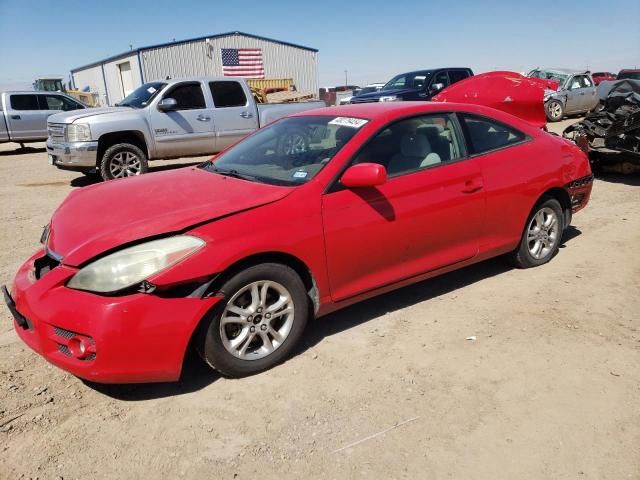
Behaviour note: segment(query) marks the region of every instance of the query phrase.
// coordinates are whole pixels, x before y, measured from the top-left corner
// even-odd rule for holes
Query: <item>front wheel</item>
[[[266,263],[251,267],[235,275],[222,286],[218,293],[225,297],[224,303],[212,317],[200,345],[201,355],[210,366],[224,375],[231,377],[241,377],[254,374],[269,369],[287,358],[295,347],[302,335],[309,315],[309,301],[303,282],[294,270],[284,265],[272,263]]]
[[[126,143],[122,143],[111,146],[107,149],[103,155],[100,167],[100,173],[103,180],[107,181],[113,179],[139,175],[145,173],[148,169],[148,163],[145,153],[138,147],[134,145]]]
[[[546,105],[546,115],[548,120],[552,122],[556,122],[561,120],[564,116],[564,108],[561,102],[557,100],[550,100]]]
[[[556,199],[546,198],[537,204],[528,218],[519,246],[510,256],[511,263],[518,268],[528,268],[537,266],[547,263],[558,251],[564,229],[562,207]]]

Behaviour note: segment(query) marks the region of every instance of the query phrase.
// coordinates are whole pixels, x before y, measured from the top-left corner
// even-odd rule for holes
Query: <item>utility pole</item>
[[[349,85],[348,84],[348,70],[345,69],[344,71],[345,75],[345,86]]]

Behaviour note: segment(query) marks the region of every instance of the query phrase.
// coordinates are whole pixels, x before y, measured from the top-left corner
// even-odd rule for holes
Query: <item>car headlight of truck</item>
[[[381,102],[388,102],[399,101],[400,99],[398,96],[394,95],[390,95],[388,96],[381,96],[379,100]]]
[[[66,126],[65,133],[66,141],[71,143],[78,142],[85,142],[91,140],[91,135],[90,128],[88,124],[70,124]]]
[[[78,271],[66,285],[70,288],[100,293],[110,293],[122,290],[135,285],[181,261],[205,245],[205,241],[197,237],[186,235],[180,235],[143,243],[123,249],[92,262]]]

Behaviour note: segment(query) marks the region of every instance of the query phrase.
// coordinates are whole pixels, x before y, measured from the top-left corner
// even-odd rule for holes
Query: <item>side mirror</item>
[[[373,163],[362,163],[351,166],[347,169],[342,176],[340,181],[345,187],[349,188],[372,187],[384,184],[387,178],[387,173],[385,167],[379,164]]]
[[[429,90],[430,90],[431,93],[437,92],[443,89],[444,88],[444,84],[442,83],[435,83],[431,85]]]
[[[176,100],[172,98],[163,98],[158,104],[158,110],[165,112],[176,110],[178,105]]]

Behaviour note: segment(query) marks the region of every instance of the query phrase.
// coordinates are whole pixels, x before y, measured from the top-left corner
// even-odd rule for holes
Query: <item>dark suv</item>
[[[450,85],[473,75],[471,68],[442,68],[437,69],[415,71],[401,74],[394,77],[380,90],[376,92],[354,96],[351,100],[351,104],[391,101],[427,101],[440,91]]]

